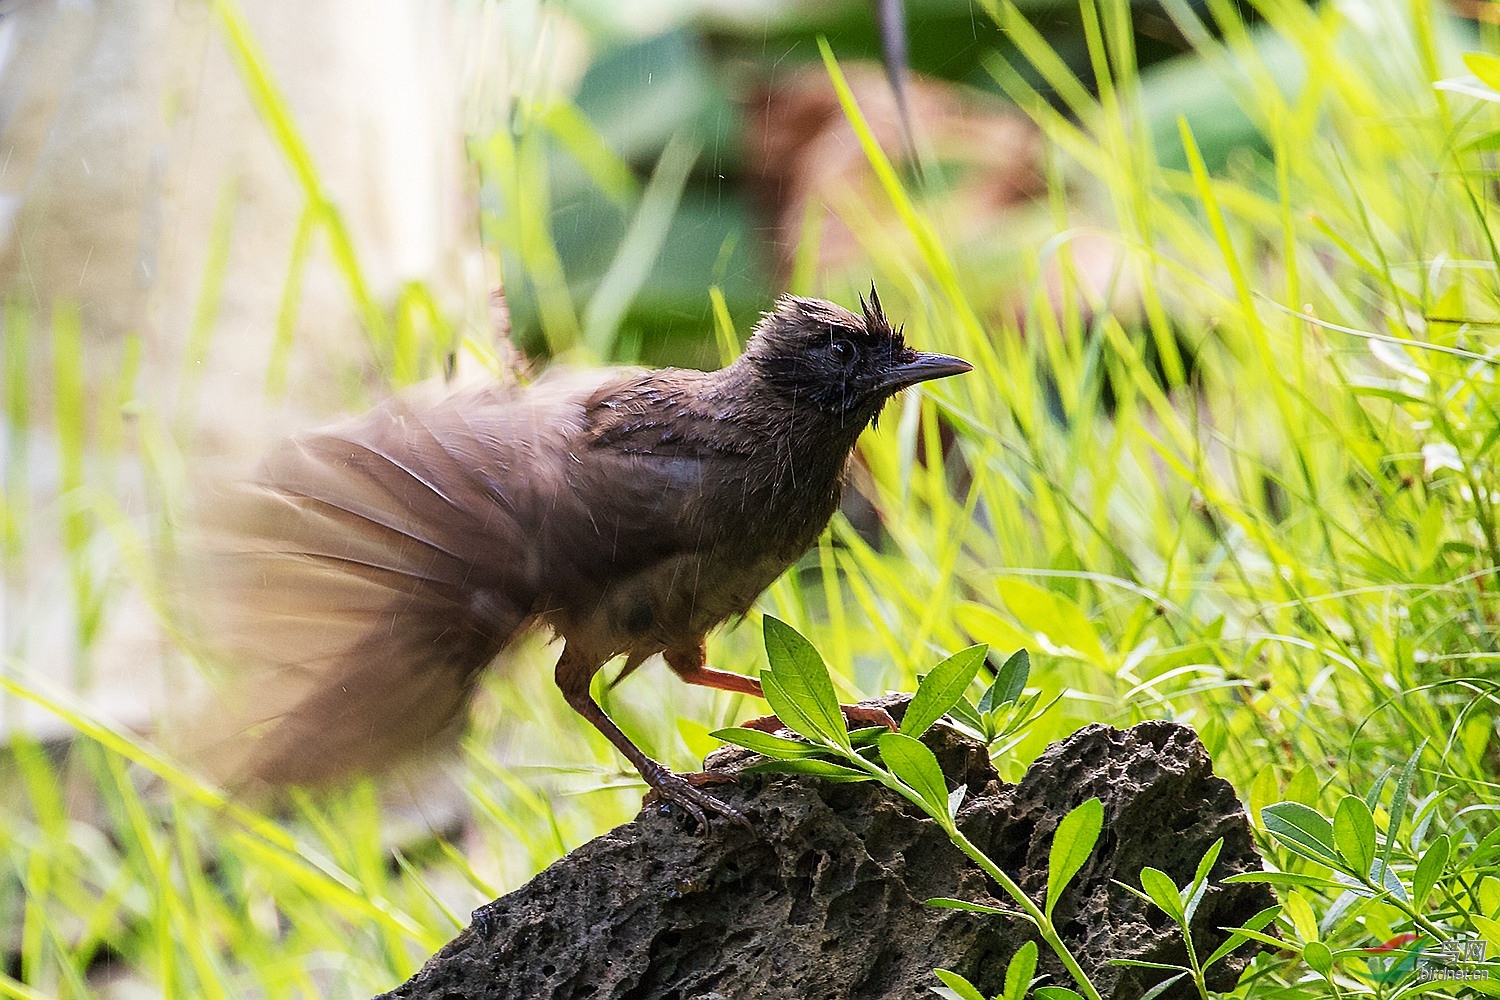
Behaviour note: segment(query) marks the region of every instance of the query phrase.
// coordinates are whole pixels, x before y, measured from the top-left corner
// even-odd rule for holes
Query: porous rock
[[[572,852],[523,887],[475,912],[474,922],[388,998],[520,998],[653,1000],[930,998],[934,966],[960,971],[989,996],[1000,991],[1009,958],[1031,935],[1021,919],[923,905],[931,897],[956,897],[1013,910],[1013,904],[932,822],[904,800],[871,783],[837,784],[798,775],[746,775],[713,791],[752,818],[756,832],[718,821],[705,836],[689,831],[675,812],[656,807]],[[1216,838],[1225,842],[1193,924],[1198,955],[1206,955],[1223,940],[1222,927],[1239,925],[1275,900],[1262,884],[1219,885],[1229,874],[1260,869],[1244,810],[1227,782],[1214,776],[1208,755],[1191,728],[1148,721],[1125,730],[1092,724],[1046,750],[1016,786],[999,781],[982,746],[941,725],[923,738],[937,755],[951,786],[969,786],[958,820],[961,830],[1037,900],[1044,895],[1049,845],[1058,821],[1080,802],[1097,795],[1104,805],[1104,827],[1095,850],[1059,901],[1053,919],[1084,969],[1107,1000],[1135,1000],[1169,972],[1110,964],[1110,958],[1184,964],[1182,936],[1163,914],[1114,883],[1138,885],[1140,868],[1150,864],[1184,885]],[[1252,941],[1212,971],[1210,988],[1230,989],[1256,945]],[[732,771],[757,758],[732,747],[710,756],[709,767]],[[1059,986],[1074,984],[1043,944],[1038,973]],[[1168,998],[1194,995],[1184,979],[1167,990]],[[899,718],[906,701],[877,700]]]

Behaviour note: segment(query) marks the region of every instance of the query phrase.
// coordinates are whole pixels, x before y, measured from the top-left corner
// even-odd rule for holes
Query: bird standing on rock
[[[565,644],[554,675],[565,699],[630,761],[659,796],[684,808],[703,826],[709,811],[743,822],[742,815],[636,748],[590,696],[591,677],[616,655],[626,656],[622,677],[656,653],[686,682],[761,696],[759,681],[706,666],[704,637],[713,627],[747,612],[758,595],[813,544],[839,505],[846,464],[860,434],[893,394],[916,383],[972,370],[962,359],[912,350],[888,323],[873,289],[860,317],[828,301],[785,296],[761,319],[741,358],[719,371],[611,369],[551,372],[528,386],[493,385],[428,401],[398,398],[355,420],[292,439],[267,458],[256,480],[219,504],[203,602],[205,642],[227,665],[259,667],[243,720],[217,719],[209,764],[229,783],[314,784],[354,770],[375,770],[452,735],[460,728],[478,673],[532,624],[549,627]]]

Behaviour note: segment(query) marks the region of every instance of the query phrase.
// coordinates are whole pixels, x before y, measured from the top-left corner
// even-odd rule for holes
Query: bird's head
[[[906,345],[900,327],[893,329],[884,315],[873,285],[868,301],[861,299],[862,317],[828,301],[786,295],[779,299],[773,312],[767,313],[756,327],[743,358],[777,394],[795,404],[814,407],[832,415],[855,418],[860,426],[875,419],[886,401],[897,392],[920,382],[967,372],[973,367],[959,358],[915,351]]]

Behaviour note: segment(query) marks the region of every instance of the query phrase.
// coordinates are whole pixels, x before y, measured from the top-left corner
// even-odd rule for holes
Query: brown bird
[[[705,665],[705,633],[748,610],[757,596],[814,543],[839,504],[845,466],[859,435],[894,393],[919,382],[971,370],[962,359],[913,351],[888,323],[873,289],[860,317],[827,301],[786,296],[760,321],[741,358],[720,371],[607,369],[551,372],[528,386],[493,385],[432,400],[396,399],[355,420],[292,439],[268,457],[255,480],[219,504],[207,574],[197,595],[205,641],[217,658],[256,679],[241,718],[219,715],[210,763],[229,783],[316,784],[354,770],[375,770],[457,734],[478,674],[510,641],[532,625],[548,626],[565,644],[554,677],[568,704],[602,732],[660,795],[706,823],[705,810],[743,821],[737,812],[641,752],[590,697],[590,679],[607,661],[624,654],[622,677],[656,653],[686,682],[761,696],[759,681]]]

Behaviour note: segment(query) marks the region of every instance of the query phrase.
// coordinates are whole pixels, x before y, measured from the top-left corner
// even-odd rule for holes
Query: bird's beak
[[[880,389],[892,392],[926,381],[969,372],[973,367],[970,363],[955,357],[932,353],[918,353],[909,360],[895,366],[883,374],[879,385]]]

